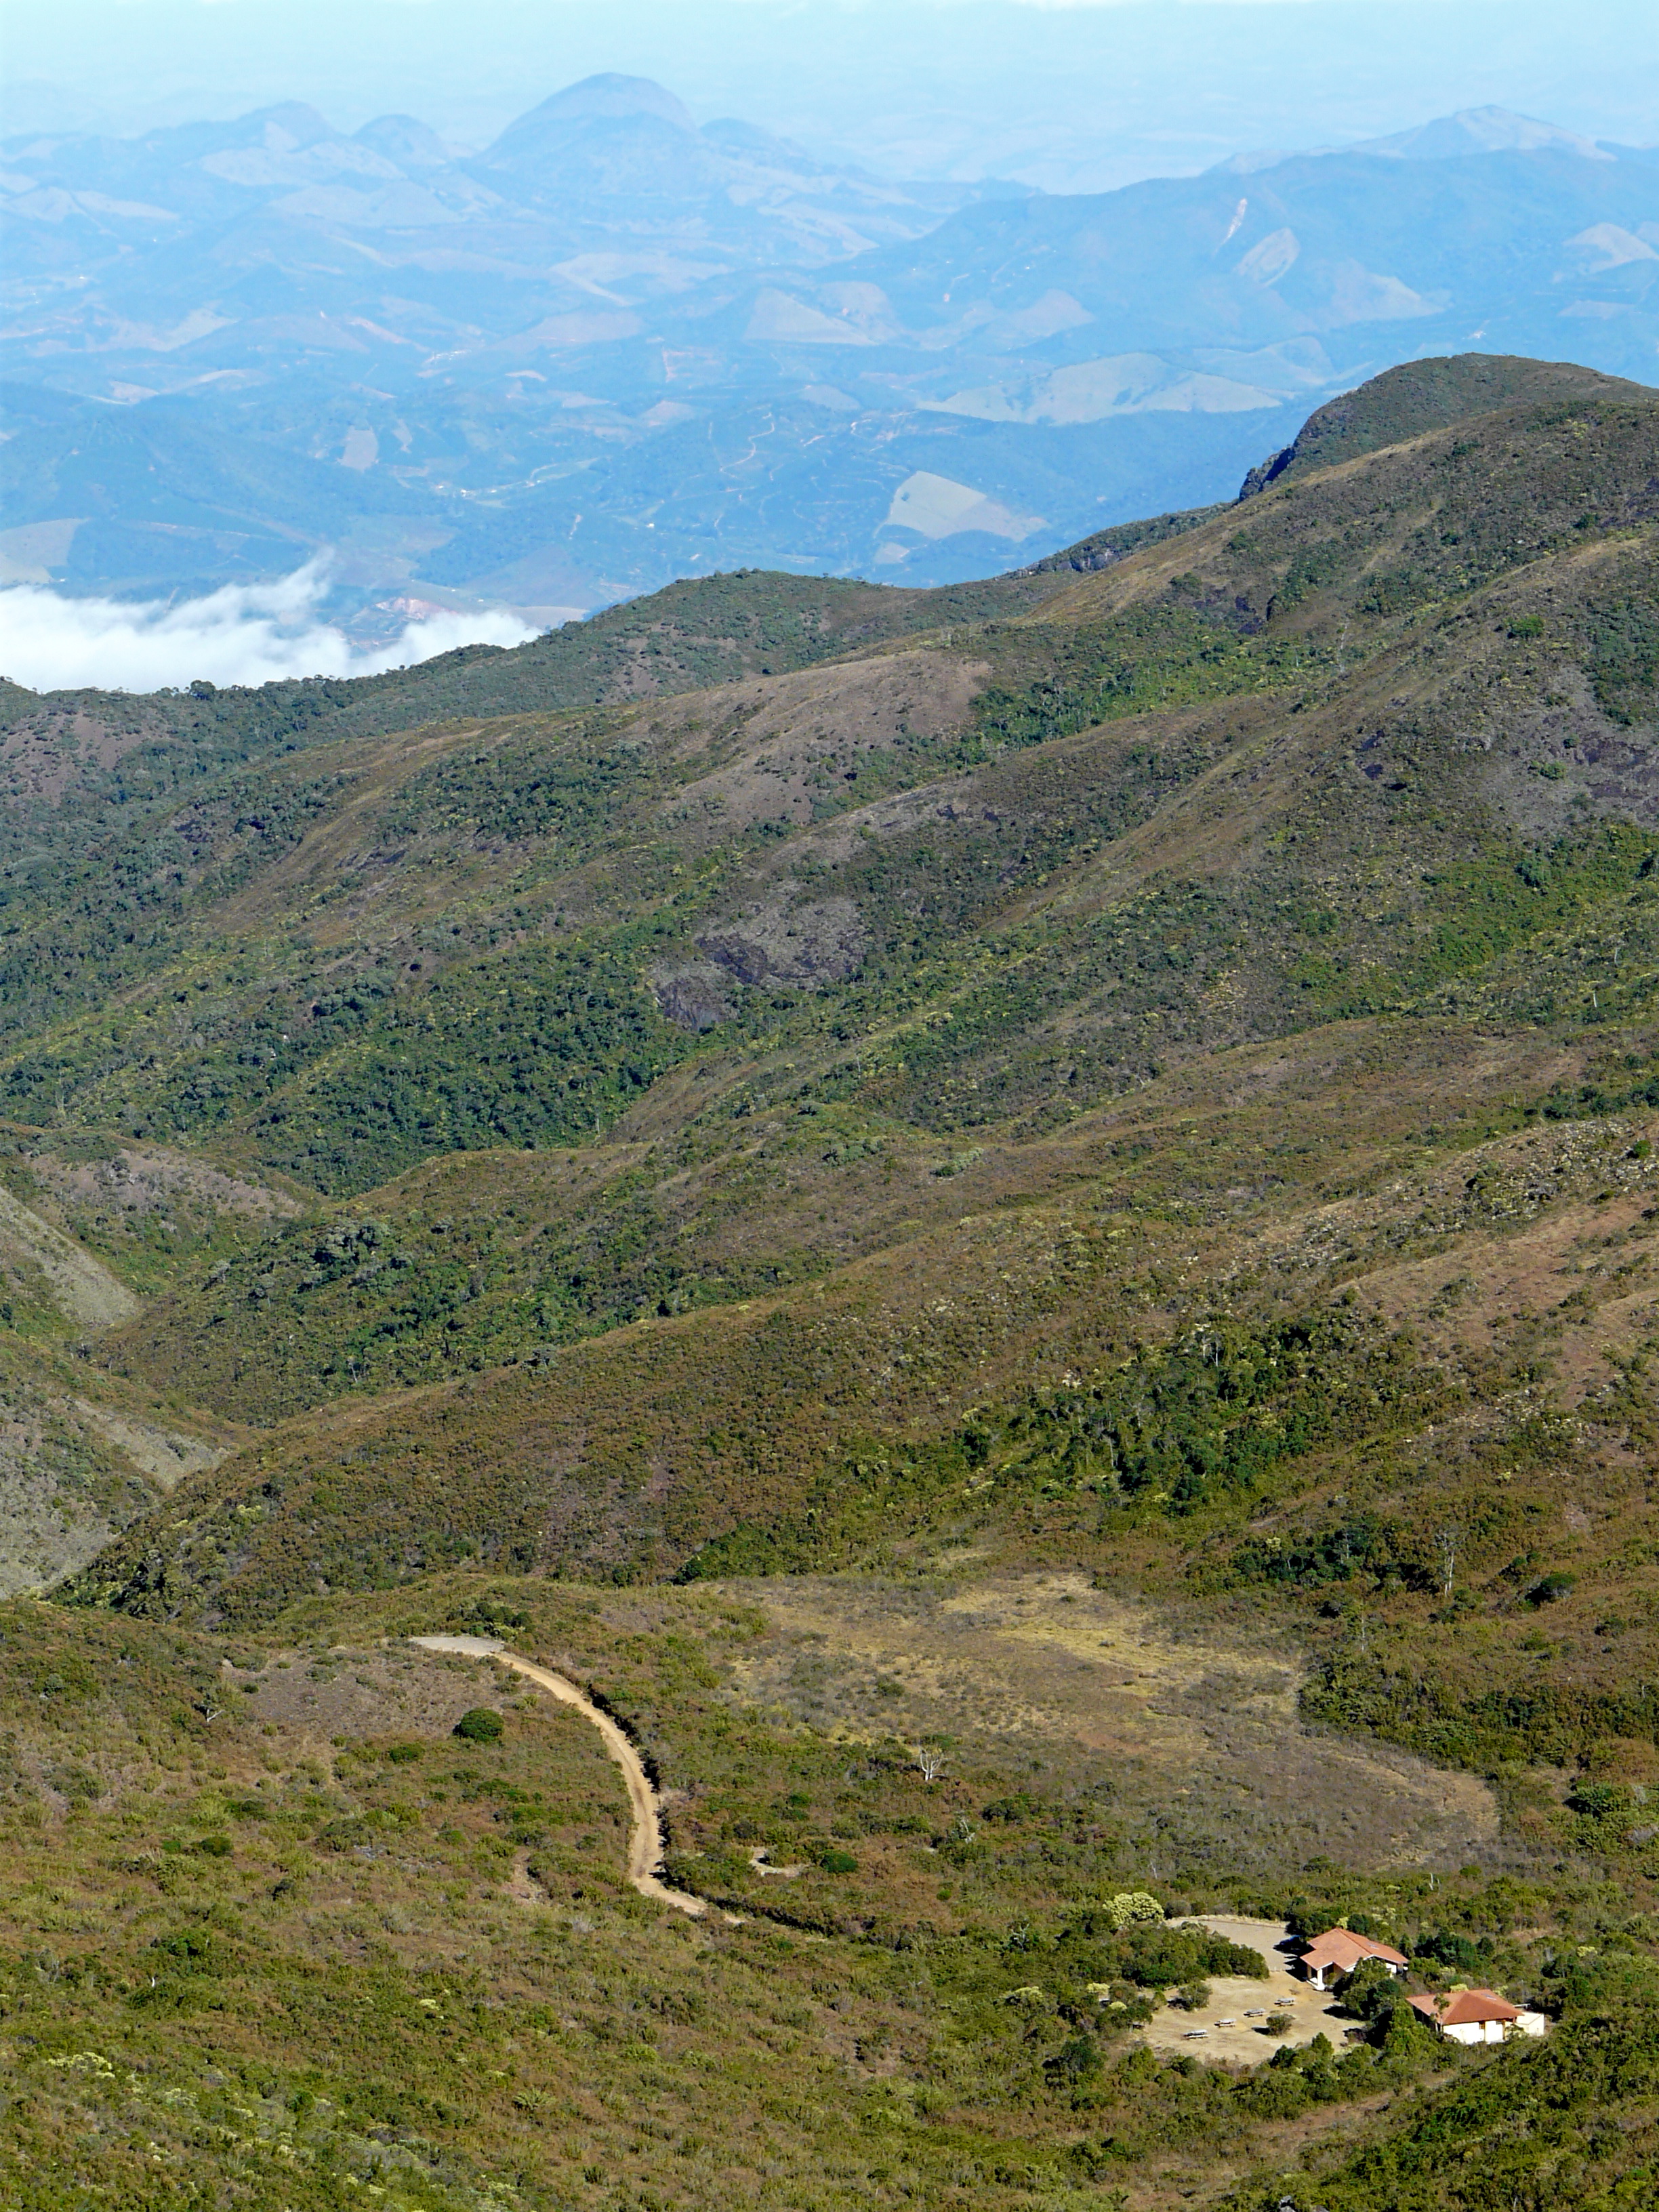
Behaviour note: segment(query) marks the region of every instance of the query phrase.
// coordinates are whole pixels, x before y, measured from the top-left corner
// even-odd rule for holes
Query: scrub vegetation
[[[1654,2193],[1659,1885],[1659,399],[1607,379],[1480,362],[1415,364],[1336,403],[1242,502],[1096,538],[1024,574],[931,594],[748,574],[690,585],[532,645],[358,683],[192,697],[9,702],[15,803],[0,893],[0,1322],[28,1569],[0,1621],[4,2189],[20,2203],[335,2204],[370,2187],[410,2207],[1020,2205],[1633,2207]],[[1267,1963],[1197,1914],[1310,1929],[1342,1917],[1406,1951],[1413,1987],[1506,1989],[1551,2017],[1542,2042],[1460,2052],[1364,1975],[1317,2036],[1263,1999],[1255,2065],[1150,2041],[1144,2023]],[[691,1920],[629,1888],[623,1786],[584,1723],[477,1661],[411,1651],[424,1633],[483,1633],[577,1680],[634,1734],[665,1798],[671,1882],[708,1906]]]

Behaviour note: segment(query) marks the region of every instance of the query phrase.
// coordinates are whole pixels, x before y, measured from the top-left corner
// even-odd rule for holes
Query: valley
[[[1572,365],[1470,355],[1399,367],[1320,410],[1232,501],[1103,532],[1006,577],[916,591],[750,571],[683,584],[510,652],[476,647],[385,678],[149,695],[4,692],[0,884],[1,1832],[7,1842],[0,1974],[0,2187],[18,2203],[454,2208],[997,2206],[1613,2212],[1648,2201],[1659,2152],[1659,1532],[1653,1357],[1659,1340],[1659,394]],[[1491,1984],[1548,2015],[1540,2040],[1462,2051],[1361,1978],[1277,2032],[1246,1925],[1313,1935],[1340,1921],[1401,1948],[1413,1990]]]
[[[409,113],[377,115],[349,134],[301,100],[125,137],[20,131],[0,148],[0,360],[8,438],[0,446],[0,584],[147,605],[322,569],[327,614],[364,647],[388,643],[411,621],[508,609],[533,629],[556,628],[634,595],[738,566],[938,587],[984,576],[1132,517],[1223,500],[1310,409],[1389,366],[1481,347],[1645,378],[1654,359],[1659,178],[1652,154],[1486,106],[1340,149],[1254,155],[1218,139],[1200,174],[1152,177],[1111,191],[1042,192],[1028,185],[874,177],[731,117],[699,125],[674,92],[647,78],[607,73],[550,92],[485,145],[460,149]]]

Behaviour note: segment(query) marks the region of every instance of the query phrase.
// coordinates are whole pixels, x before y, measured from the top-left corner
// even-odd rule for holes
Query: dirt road
[[[409,1641],[423,1650],[492,1660],[525,1677],[562,1703],[574,1708],[599,1732],[609,1754],[623,1773],[633,1816],[628,1861],[628,1879],[641,1894],[696,1917],[709,1911],[704,1899],[672,1889],[658,1875],[665,1850],[660,1801],[635,1747],[620,1726],[565,1677],[523,1658],[494,1639],[462,1635],[414,1637]]]

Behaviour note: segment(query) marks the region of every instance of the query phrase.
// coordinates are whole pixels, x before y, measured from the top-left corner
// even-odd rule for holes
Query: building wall
[[[1536,2013],[1522,2013],[1512,2024],[1495,2021],[1445,2026],[1442,2030],[1443,2035],[1462,2044],[1468,2045],[1502,2043],[1510,2029],[1528,2037],[1540,2038],[1547,2034],[1548,2024],[1546,2016]]]

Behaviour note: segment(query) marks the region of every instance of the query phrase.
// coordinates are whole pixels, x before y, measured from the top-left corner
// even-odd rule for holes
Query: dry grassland
[[[919,1740],[947,1739],[970,1761],[1006,1757],[1029,1744],[1048,1769],[1110,1778],[1132,1799],[1182,1814],[1182,1826],[1231,1837],[1238,1858],[1294,1864],[1321,1854],[1370,1869],[1400,1864],[1449,1869],[1491,1856],[1498,1847],[1499,1817],[1490,1789],[1474,1777],[1441,1771],[1386,1747],[1356,1744],[1306,1727],[1297,1713],[1304,1662],[1294,1644],[1270,1629],[1253,1641],[1234,1627],[1115,1598],[1070,1573],[973,1579],[962,1567],[942,1591],[844,1578],[800,1577],[744,1586],[775,1624],[767,1646],[732,1665],[734,1691],[759,1709],[853,1741],[868,1734],[873,1717]]]

